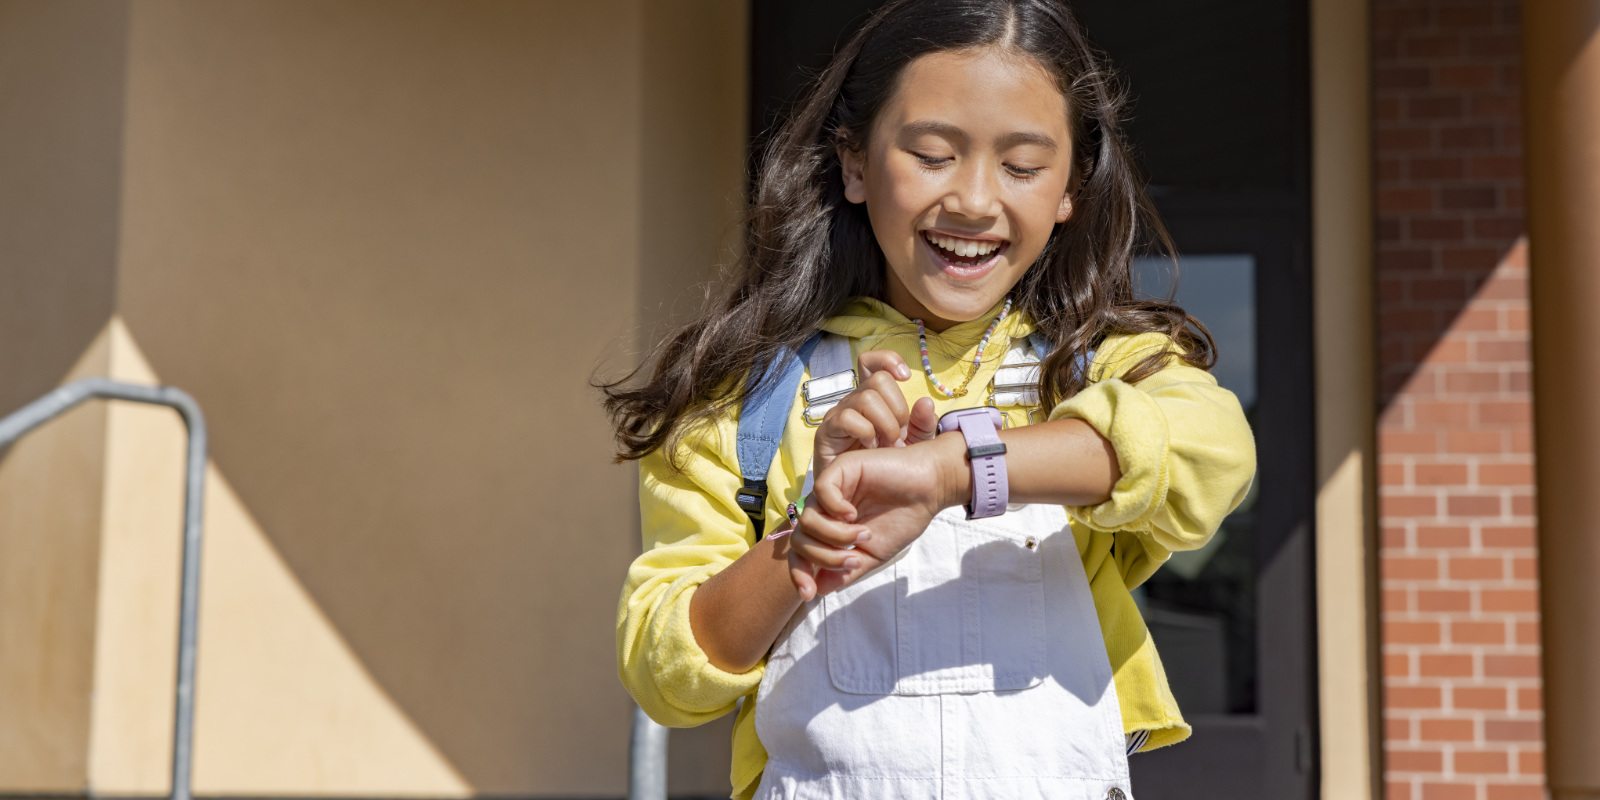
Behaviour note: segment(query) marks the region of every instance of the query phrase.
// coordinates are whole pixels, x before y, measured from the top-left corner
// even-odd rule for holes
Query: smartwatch
[[[959,430],[964,436],[967,446],[967,455],[972,471],[973,498],[965,507],[968,520],[996,516],[1005,512],[1009,495],[1005,459],[1006,447],[997,436],[1005,418],[999,410],[991,406],[948,412],[940,418],[937,431],[941,434]]]

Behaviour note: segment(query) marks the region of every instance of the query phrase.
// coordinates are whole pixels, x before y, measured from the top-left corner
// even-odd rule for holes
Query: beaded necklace
[[[924,322],[920,319],[912,320],[917,324],[919,335],[919,343],[923,367],[927,376],[937,391],[948,398],[959,398],[968,394],[968,386],[979,370],[984,349],[998,326],[1006,317],[1011,309],[1012,301],[1008,295],[1001,311],[988,328],[979,343],[969,374],[958,389],[952,390],[946,387],[935,375],[932,369],[927,345]]]

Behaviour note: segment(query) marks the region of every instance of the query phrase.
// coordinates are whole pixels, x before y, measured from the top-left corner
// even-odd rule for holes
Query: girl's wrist
[[[939,435],[923,445],[934,449],[934,462],[937,466],[936,497],[939,509],[966,505],[972,497],[972,472],[966,457],[966,444],[963,436],[953,432]]]

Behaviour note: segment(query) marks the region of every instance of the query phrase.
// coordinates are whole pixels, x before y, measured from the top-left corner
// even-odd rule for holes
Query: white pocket
[[[926,531],[900,558],[824,599],[824,627],[830,680],[839,692],[872,695],[925,695],[1019,690],[1042,682],[1045,662],[1043,572],[1037,539],[988,521],[967,522],[958,508],[938,516]]]

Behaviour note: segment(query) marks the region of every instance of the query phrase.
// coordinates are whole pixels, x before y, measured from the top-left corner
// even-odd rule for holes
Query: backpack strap
[[[736,440],[736,452],[743,485],[735,494],[735,503],[753,522],[757,541],[764,533],[768,473],[778,450],[786,423],[804,372],[804,366],[823,338],[819,333],[807,340],[796,353],[785,351],[772,360],[762,377],[752,376],[751,390],[740,410]]]

